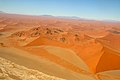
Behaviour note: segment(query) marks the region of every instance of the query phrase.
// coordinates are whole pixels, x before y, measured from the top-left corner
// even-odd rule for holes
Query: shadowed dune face
[[[120,68],[120,53],[117,52],[113,50],[113,51],[108,48],[104,48],[105,50],[98,63],[96,70],[96,72],[100,72],[108,70],[119,70]]]
[[[120,23],[114,23],[99,21],[80,20],[76,19],[67,19],[49,16],[29,16],[25,15],[7,14],[1,14],[0,12],[0,57],[2,57],[16,63],[17,64],[33,69],[37,69],[37,70],[46,74],[58,77],[69,80],[112,80],[119,79],[120,62],[120,27]],[[119,70],[117,71],[111,71],[113,70]]]
[[[91,71],[95,72],[96,70],[97,63],[98,63],[100,58],[103,53],[102,49],[103,47],[101,44],[92,40],[93,41],[88,41],[90,42],[83,44],[85,45],[79,46],[77,46],[74,48],[77,53],[77,55],[83,59],[89,67],[91,70]]]

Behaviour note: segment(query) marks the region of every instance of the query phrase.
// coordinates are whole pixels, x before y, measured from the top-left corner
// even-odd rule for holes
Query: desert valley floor
[[[114,22],[100,21],[94,20],[76,19],[59,17],[49,16],[36,16],[22,15],[14,14],[0,13],[0,80],[120,80],[120,22]]]

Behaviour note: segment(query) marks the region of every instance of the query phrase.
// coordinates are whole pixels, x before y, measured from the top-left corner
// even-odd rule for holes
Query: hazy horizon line
[[[106,19],[99,19],[85,18],[77,16],[68,16],[64,15],[66,16],[59,15],[55,15],[43,14],[38,14],[40,15],[36,14],[30,14],[18,13],[14,13],[2,11],[0,11],[0,13],[13,14],[18,15],[31,16],[48,16],[60,18],[71,19],[76,19],[80,20],[78,19],[87,20],[93,21],[91,20],[96,21],[100,21],[113,22],[120,22],[120,20]]]

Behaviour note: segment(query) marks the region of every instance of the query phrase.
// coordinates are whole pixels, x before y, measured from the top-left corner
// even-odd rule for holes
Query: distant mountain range
[[[0,11],[0,13],[4,13],[6,12]]]
[[[112,22],[120,22],[120,20],[100,20],[90,19],[82,18],[75,16],[57,16],[49,15],[45,14],[47,15],[36,15],[39,16],[51,17],[55,17],[67,19],[75,19],[79,20],[92,21],[99,21]],[[13,13],[8,13],[1,11],[0,12],[1,13],[11,14]],[[22,15],[24,14],[20,14],[18,15]],[[35,16],[35,15],[34,14],[34,16]]]

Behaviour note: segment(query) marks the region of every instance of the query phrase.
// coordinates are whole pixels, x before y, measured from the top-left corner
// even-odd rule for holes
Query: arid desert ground
[[[112,22],[92,20],[67,18],[51,16],[38,16],[22,15],[16,14],[0,13],[0,80],[120,80],[120,22]]]

